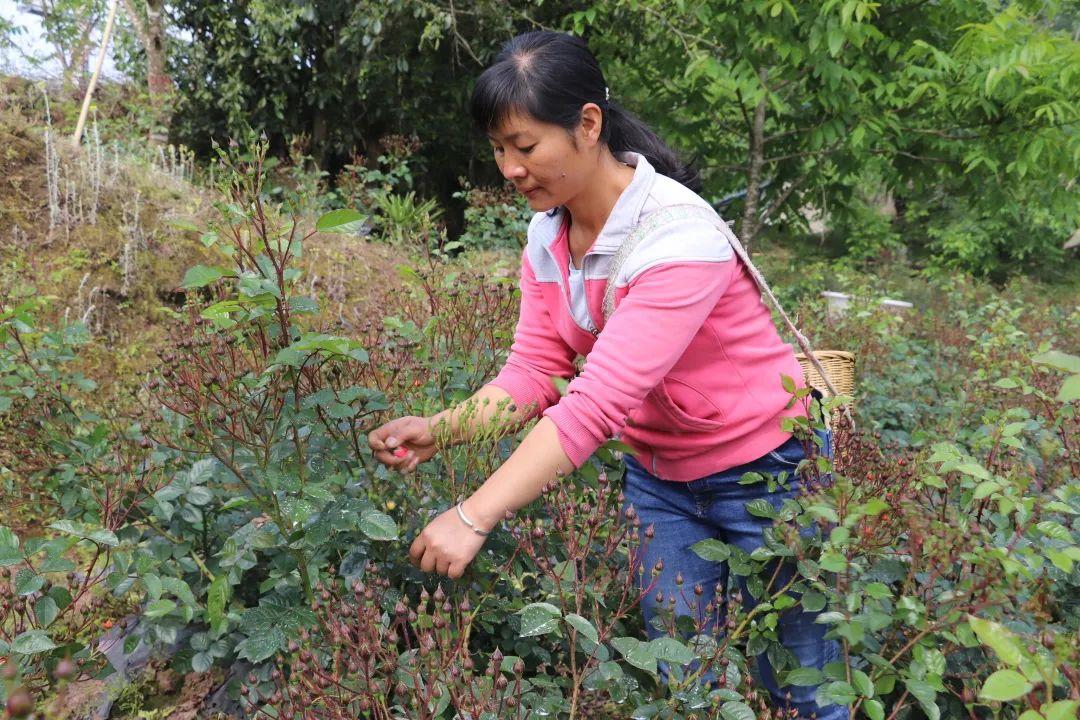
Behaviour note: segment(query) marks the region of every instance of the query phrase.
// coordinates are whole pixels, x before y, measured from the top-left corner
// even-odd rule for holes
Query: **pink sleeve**
[[[736,265],[735,259],[723,262],[671,262],[647,270],[631,282],[628,292],[610,318],[587,357],[582,373],[568,385],[566,396],[543,413],[556,424],[562,447],[576,467],[580,467],[597,448],[624,428],[629,415],[641,405],[646,397],[681,357],[731,282]]]
[[[575,374],[574,360],[577,354],[557,333],[543,299],[540,288],[525,252],[521,264],[520,286],[521,294],[520,313],[510,354],[503,368],[490,383],[508,392],[517,407],[521,408],[536,405],[527,417],[533,417],[558,401],[560,397],[559,390],[552,381],[553,376],[568,379]]]

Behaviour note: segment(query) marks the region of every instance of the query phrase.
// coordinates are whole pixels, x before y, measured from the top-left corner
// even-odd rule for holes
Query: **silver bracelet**
[[[465,516],[462,506],[464,501],[460,501],[456,506],[457,514],[464,524],[472,529],[476,533],[482,536],[488,536],[491,532],[482,530],[476,527],[476,525]]]

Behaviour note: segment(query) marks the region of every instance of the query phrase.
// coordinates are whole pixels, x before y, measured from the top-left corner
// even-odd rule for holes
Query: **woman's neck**
[[[585,189],[565,204],[572,220],[571,253],[578,258],[588,250],[604,225],[619,197],[633,179],[635,170],[619,161],[606,149],[600,153],[594,175],[585,185]]]

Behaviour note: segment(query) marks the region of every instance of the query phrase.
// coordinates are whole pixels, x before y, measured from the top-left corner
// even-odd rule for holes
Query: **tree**
[[[1080,139],[1074,131],[1080,99],[1076,66],[1078,44],[1064,29],[1055,29],[1056,7],[1016,2],[995,15],[985,3],[972,0],[914,1],[887,5],[859,0],[828,0],[824,2],[685,0],[673,4],[654,0],[601,0],[591,10],[575,14],[573,24],[604,57],[614,96],[640,109],[670,140],[699,157],[708,189],[717,197],[740,197],[737,232],[750,244],[767,224],[781,230],[806,226],[801,207],[827,205],[835,227],[865,219],[866,196],[885,189],[896,195],[901,208],[917,209],[935,252],[951,254],[938,240],[951,224],[936,197],[968,206],[965,223],[999,228],[1004,214],[1022,220],[1024,243],[1015,230],[1000,237],[984,261],[959,263],[985,273],[1030,254],[1033,227],[1049,237],[1080,220],[1075,202],[1069,204],[1067,182],[1080,157]],[[881,187],[866,187],[874,177]]]
[[[165,9],[163,0],[148,0],[144,3],[139,3],[135,0],[123,0],[125,9],[146,56],[146,81],[152,111],[153,125],[150,134],[150,141],[156,144],[163,144],[167,138],[167,132],[171,119],[170,104],[173,85],[168,69],[167,39],[165,28]]]
[[[516,32],[539,24],[556,25],[566,12],[559,3],[533,1],[508,4],[499,0],[464,3],[447,0],[400,3],[382,0],[225,3],[184,0],[172,5],[177,31],[191,36],[192,41],[173,62],[180,95],[174,131],[177,138],[204,153],[211,139],[238,135],[246,124],[265,132],[276,152],[283,153],[291,135],[307,135],[312,155],[319,167],[333,171],[349,161],[354,152],[376,156],[379,138],[390,133],[418,135],[422,143],[419,190],[449,200],[461,175],[470,175],[480,147],[465,106],[470,86],[490,56]]]
[[[40,17],[46,39],[53,48],[52,58],[56,60],[61,68],[64,91],[69,92],[82,83],[88,71],[88,61],[95,44],[93,34],[105,16],[105,3],[101,0],[25,0],[19,5],[28,12]]]

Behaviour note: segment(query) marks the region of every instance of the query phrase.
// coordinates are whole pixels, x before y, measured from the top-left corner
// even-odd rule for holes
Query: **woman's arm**
[[[480,530],[491,531],[508,511],[513,512],[535,500],[540,494],[544,485],[575,467],[560,445],[555,424],[548,418],[543,418],[529,433],[508,460],[461,506],[466,518]],[[410,560],[425,572],[435,571],[452,578],[460,577],[486,540],[463,523],[454,507],[437,516],[414,540],[409,551]]]
[[[452,445],[466,443],[489,434],[498,437],[516,431],[534,413],[528,408],[517,408],[509,392],[497,386],[486,384],[467,400],[427,418],[431,431],[443,444]]]
[[[467,442],[492,429],[499,435],[518,430],[522,424],[559,400],[559,392],[552,381],[552,377],[571,378],[575,372],[573,363],[576,353],[558,334],[545,307],[539,284],[532,269],[527,250],[522,253],[519,286],[521,298],[518,322],[509,356],[499,374],[467,400],[429,418],[434,433],[438,424],[444,424],[443,431],[451,444]]]

